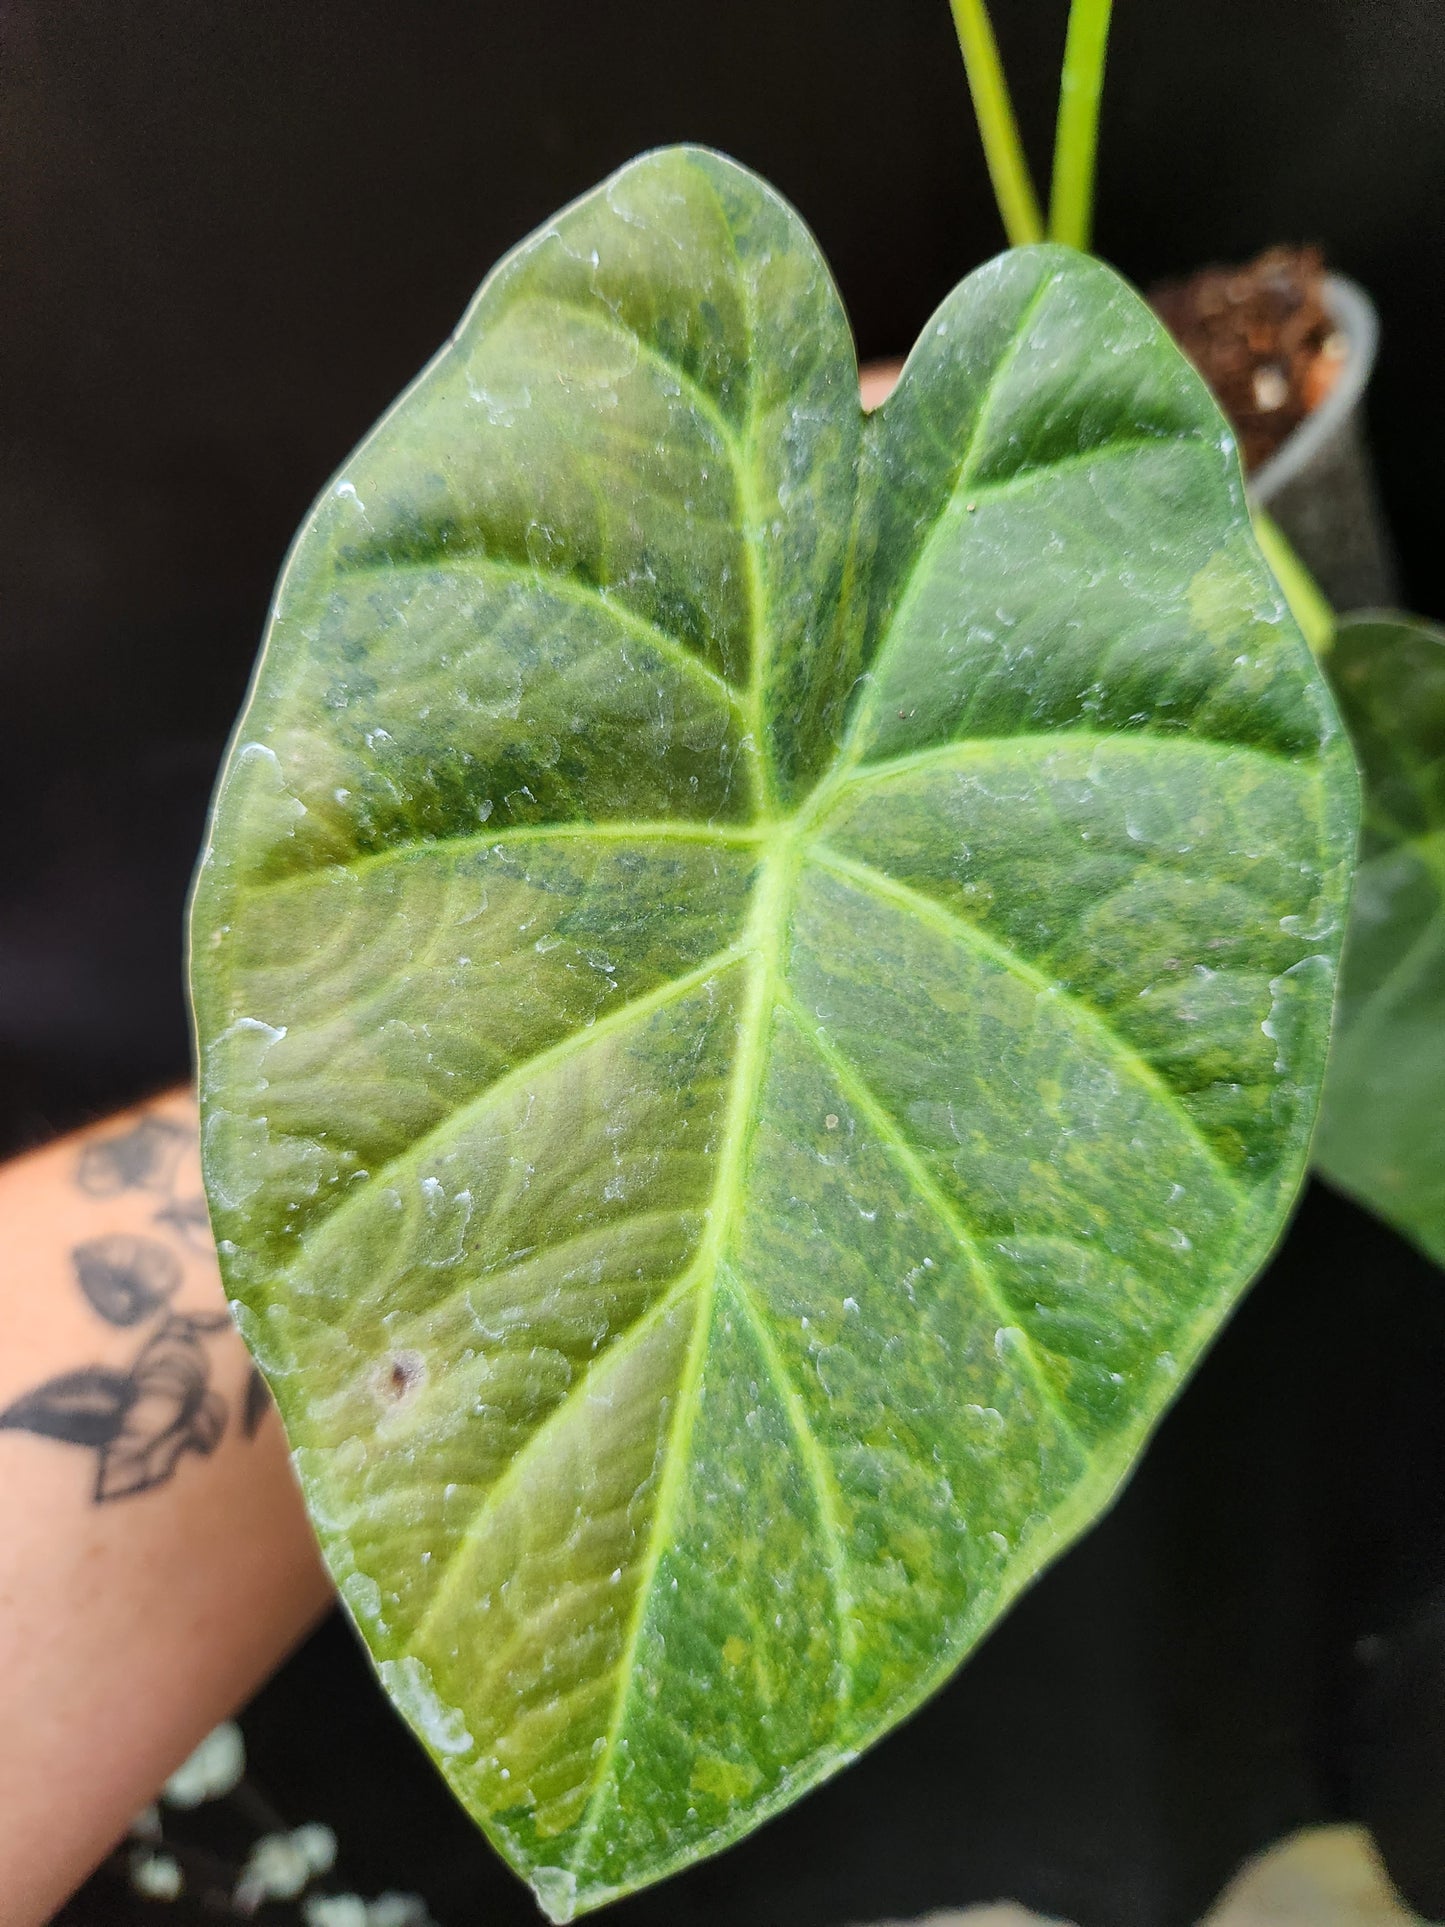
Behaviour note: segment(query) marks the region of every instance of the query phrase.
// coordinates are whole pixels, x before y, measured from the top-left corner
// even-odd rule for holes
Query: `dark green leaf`
[[[964,282],[929,325],[892,400],[864,422],[849,331],[826,267],[796,215],[756,178],[711,153],[675,149],[636,162],[526,243],[490,277],[454,339],[329,486],[298,538],[222,787],[193,914],[208,1183],[228,1281],[282,1410],[328,1559],[389,1687],[463,1799],[559,1921],[727,1843],[844,1763],[935,1688],[1023,1586],[1107,1503],[1162,1409],[1274,1239],[1299,1181],[1321,1073],[1356,807],[1353,766],[1328,697],[1252,540],[1234,448],[1202,387],[1135,296],[1102,266],[1056,247],[1010,254]]]
[[[1338,1019],[1315,1150],[1316,1165],[1329,1180],[1365,1203],[1445,1265],[1445,631],[1407,617],[1364,616],[1344,621],[1328,659],[1329,673],[1360,759],[1365,784],[1365,824],[1348,931]]]

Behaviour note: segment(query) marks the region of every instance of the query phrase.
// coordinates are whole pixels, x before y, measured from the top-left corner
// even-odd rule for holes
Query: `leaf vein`
[[[838,1644],[839,1668],[838,1699],[845,1704],[850,1692],[850,1674],[856,1649],[856,1633],[850,1613],[851,1591],[847,1578],[846,1540],[839,1493],[831,1465],[815,1433],[804,1400],[757,1303],[753,1290],[735,1269],[728,1268],[733,1297],[747,1321],[794,1435],[813,1495],[827,1557]]]
[[[1038,745],[1042,753],[1082,744],[1158,756],[1177,750],[1215,760],[1234,755],[1257,760],[1299,775],[1303,781],[1316,781],[1316,767],[1303,764],[1297,756],[1261,745],[1239,743],[1229,738],[1206,738],[1191,730],[1123,729],[1112,731],[1070,726],[1053,730],[1037,730],[958,738],[876,762],[862,761],[840,779],[840,787],[872,782],[955,758],[983,756],[1025,745]]]
[[[637,996],[599,1018],[584,1030],[572,1031],[518,1063],[448,1113],[371,1172],[367,1183],[351,1190],[332,1211],[316,1220],[300,1237],[301,1248],[323,1230],[334,1231],[377,1184],[383,1183],[401,1166],[424,1155],[466,1119],[521,1091],[529,1080],[547,1075],[606,1039],[678,1001],[723,972],[736,967],[748,953],[741,942],[716,952],[686,973]]]
[[[967,486],[995,400],[1024,345],[1032,323],[1058,278],[1055,273],[1046,274],[1020,313],[1013,336],[995,364],[980,395],[969,439],[949,486],[943,491],[928,534],[920,539],[904,577],[893,598],[887,628],[881,640],[839,748],[834,767],[841,774],[855,758],[863,725],[872,719],[881,685],[881,672],[901,627],[900,612],[908,599],[938,527],[959,493]]]
[[[1249,1202],[1248,1193],[1156,1068],[1121,1034],[1102,1012],[1076,993],[1046,975],[1014,949],[910,886],[865,862],[843,856],[821,844],[813,844],[810,853],[813,860],[878,899],[888,902],[957,944],[989,959],[1054,1003],[1107,1049],[1135,1082],[1176,1119],[1233,1201],[1242,1206]]]
[[[668,841],[709,844],[721,848],[753,848],[765,834],[765,827],[730,826],[686,819],[622,820],[599,822],[582,821],[506,826],[395,844],[246,886],[245,895],[252,899],[311,886],[336,873],[358,874],[411,858],[423,858],[435,852],[461,855],[472,850],[569,840],[596,842]]]
[[[995,1315],[1011,1329],[1022,1330],[1014,1322],[1017,1316],[991,1262],[985,1256],[979,1236],[928,1169],[917,1149],[909,1143],[894,1117],[853,1062],[804,1012],[790,993],[789,1006],[795,1024],[836,1079],[852,1104],[865,1115],[876,1136],[965,1256]],[[1067,1438],[1087,1461],[1089,1451],[1073,1420],[1046,1377],[1030,1336],[1021,1331],[1029,1376],[1042,1403],[1049,1409]]]
[[[754,751],[752,769],[757,807],[762,814],[771,814],[777,798],[768,748],[764,698],[766,672],[771,660],[771,617],[767,585],[760,548],[762,536],[761,507],[754,464],[757,448],[757,390],[756,321],[748,294],[748,279],[735,231],[714,181],[707,181],[729,242],[737,273],[739,300],[747,335],[745,363],[747,374],[745,421],[742,434],[731,442],[736,491],[743,524],[743,550],[747,581],[750,624],[747,710]]]
[[[712,395],[683,364],[623,322],[612,312],[580,302],[549,298],[547,306],[571,314],[604,332],[629,342],[640,355],[674,379],[723,445],[735,469],[743,458],[741,443],[737,431],[729,421]]]
[[[565,1395],[518,1447],[502,1472],[484,1494],[463,1535],[454,1546],[438,1576],[436,1590],[408,1639],[410,1649],[420,1653],[433,1625],[443,1616],[464,1574],[467,1556],[479,1543],[491,1518],[545,1442],[587,1398],[591,1387],[641,1344],[648,1334],[676,1308],[696,1286],[699,1267],[695,1258],[657,1299],[575,1378]]]
[[[759,886],[747,932],[752,961],[747,1002],[739,1023],[736,1052],[710,1217],[695,1263],[699,1272],[710,1269],[679,1392],[650,1539],[628,1641],[619,1667],[620,1687],[596,1777],[571,1858],[572,1869],[579,1872],[600,1820],[603,1798],[630,1704],[637,1648],[645,1625],[653,1587],[664,1549],[664,1538],[677,1504],[684,1466],[700,1396],[705,1359],[725,1246],[737,1209],[768,1052],[784,927],[784,900],[788,873],[774,865]]]
[[[711,1327],[717,1272],[716,1262],[703,1288],[669,1426],[656,1502],[624,1649],[616,1667],[619,1683],[602,1750],[594,1769],[593,1784],[570,1858],[572,1869],[579,1872],[601,1819],[603,1801],[630,1705],[637,1653],[646,1624],[654,1586],[676,1510],[696,1415]],[[703,1275],[708,1253],[702,1251],[689,1271]]]
[[[970,502],[984,503],[1042,486],[1060,476],[1076,471],[1088,472],[1121,456],[1136,454],[1148,449],[1170,451],[1211,452],[1214,446],[1197,433],[1168,432],[1157,434],[1138,434],[1114,437],[1092,447],[1025,466],[998,480],[979,483],[964,474],[955,488],[949,506],[968,487]]]
[[[721,695],[740,720],[744,715],[742,697],[734,685],[708,664],[702,655],[679,636],[634,611],[605,588],[576,576],[492,555],[484,550],[464,546],[441,548],[431,554],[368,562],[339,571],[333,581],[344,583],[375,575],[432,573],[450,570],[511,581],[601,614]]]
[[[595,1247],[601,1239],[626,1227],[635,1229],[656,1224],[675,1223],[697,1216],[697,1206],[686,1205],[623,1212],[553,1242],[535,1245],[503,1262],[463,1277],[455,1286],[417,1311],[415,1318],[423,1328],[470,1292],[487,1293],[502,1281],[511,1280],[536,1265],[565,1255],[576,1247]],[[408,1326],[400,1320],[394,1329],[398,1340],[406,1336]],[[695,1252],[687,1253],[687,1263],[691,1265]]]

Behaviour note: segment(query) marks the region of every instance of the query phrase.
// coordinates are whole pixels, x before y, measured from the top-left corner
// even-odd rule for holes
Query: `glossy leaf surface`
[[[1315,1150],[1318,1169],[1445,1264],[1445,631],[1406,617],[1363,616],[1342,623],[1326,665],[1363,769],[1366,819],[1349,923],[1338,1019]]]
[[[1233,446],[1203,388],[1133,294],[1101,265],[1054,247],[1012,253],[965,281],[929,324],[891,400],[865,421],[849,331],[826,266],[796,215],[754,176],[700,149],[636,162],[526,243],[490,277],[452,342],[344,467],[300,532],[222,786],[193,914],[208,1187],[229,1286],[283,1411],[326,1555],[391,1692],[466,1803],[559,1921],[728,1842],[845,1762],[937,1686],[1014,1595],[1107,1502],[1148,1430],[1274,1239],[1299,1180],[1321,1072],[1355,815],[1354,772],[1330,700],[1252,540]]]

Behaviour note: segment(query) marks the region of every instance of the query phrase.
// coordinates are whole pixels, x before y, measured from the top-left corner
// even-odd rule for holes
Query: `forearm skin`
[[[300,1501],[278,1419],[227,1315],[201,1194],[194,1099],[181,1091],[0,1168],[0,1924],[36,1927],[85,1876],[205,1733],[244,1702],[325,1609],[330,1593]]]

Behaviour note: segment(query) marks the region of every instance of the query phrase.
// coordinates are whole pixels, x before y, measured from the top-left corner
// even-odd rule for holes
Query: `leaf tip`
[[[569,1870],[555,1867],[543,1867],[535,1870],[530,1876],[529,1883],[542,1911],[555,1927],[563,1927],[575,1918],[578,1910],[578,1889],[576,1875]]]

